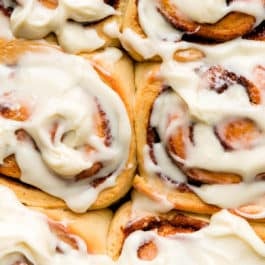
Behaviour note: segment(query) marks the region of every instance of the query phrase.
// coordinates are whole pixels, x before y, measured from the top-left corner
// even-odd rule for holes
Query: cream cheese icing
[[[88,61],[80,57],[66,54],[56,50],[47,48],[45,52],[32,53],[28,52],[19,59],[16,65],[0,65],[0,77],[2,85],[0,104],[14,110],[24,106],[29,110],[30,116],[26,121],[16,121],[0,117],[0,132],[2,140],[0,144],[0,160],[13,153],[21,171],[21,180],[64,200],[73,211],[83,212],[95,201],[99,192],[108,187],[115,185],[116,178],[126,165],[128,157],[131,135],[131,127],[125,106],[118,95],[101,80]],[[104,138],[98,135],[95,117],[99,110],[99,105],[108,122],[111,143],[106,146]],[[103,166],[92,178],[76,181],[74,176],[89,168],[96,162],[101,162]],[[37,148],[28,140],[19,140],[16,134],[17,130],[23,129],[32,138]],[[101,54],[117,60],[121,55],[117,49],[111,49]],[[104,177],[108,177],[103,183],[94,188],[92,180]],[[55,134],[51,138],[51,130],[56,126]],[[85,146],[90,146],[87,152]]]
[[[146,232],[142,231],[137,231],[131,234],[125,241],[121,256],[119,260],[122,264],[145,264],[148,262],[140,259],[139,258],[136,251],[139,247],[147,242],[153,241],[157,247],[158,251],[157,256],[147,264],[161,265],[166,264],[177,264],[179,263],[187,265],[200,264],[198,265],[213,264],[234,264],[239,261],[242,264],[264,264],[265,256],[264,242],[259,238],[255,234],[247,222],[240,218],[232,215],[224,209],[211,218],[210,225],[196,232],[185,234],[178,233],[178,234],[164,238],[159,236],[153,231]]]
[[[145,59],[149,59],[158,54],[163,59],[168,58],[169,51],[180,49],[183,45],[180,41],[184,32],[182,32],[176,29],[162,16],[157,7],[157,1],[145,0],[139,0],[137,6],[138,17],[140,25],[146,35],[145,39],[132,29],[128,27],[124,29],[120,37],[120,39],[124,47],[129,50],[132,49],[142,56]],[[259,0],[248,1],[242,0],[232,1],[228,6],[225,0],[211,1],[213,0],[205,1],[193,1],[171,0],[172,4],[179,5],[185,16],[189,15],[199,22],[204,20],[208,23],[213,23],[220,19],[220,18],[233,11],[237,11],[252,15],[256,18],[256,25],[264,20],[265,7],[263,1]]]
[[[12,31],[15,36],[18,37],[30,39],[39,39],[43,38],[52,32],[57,35],[59,43],[66,51],[70,52],[91,51],[100,48],[105,44],[105,40],[100,37],[95,29],[94,29],[80,25],[79,23],[87,23],[99,21],[109,16],[116,14],[115,9],[108,5],[102,0],[85,1],[61,0],[58,1],[58,6],[54,9],[50,9],[44,6],[37,0],[20,0],[18,5],[15,8],[10,18]]]
[[[38,265],[48,265],[52,264],[57,265],[67,264],[71,265],[78,264],[82,265],[95,264],[112,264],[112,263],[109,257],[97,255],[88,255],[85,247],[75,250],[59,239],[56,235],[52,233],[48,224],[48,220],[46,216],[42,214],[29,209],[24,206],[20,203],[12,192],[5,187],[1,186],[0,189],[0,210],[1,214],[0,223],[0,238],[1,242],[0,251],[0,263],[3,265],[14,265],[14,262],[32,262],[29,264]],[[84,245],[81,239],[77,238],[75,239],[80,241],[80,245]],[[59,246],[62,251],[55,250]]]
[[[229,13],[234,11],[252,15],[256,18],[256,24],[259,24],[264,18],[264,4],[262,0],[253,0],[249,1],[241,0],[237,0],[231,1],[228,5],[226,0],[208,0],[204,1],[196,0],[170,0],[170,3],[178,8],[182,14],[186,16],[196,22],[213,24],[217,22]]]
[[[239,184],[215,185],[204,185],[197,187],[190,185],[194,192],[207,203],[217,205],[223,208],[231,208],[238,207],[256,200],[265,194],[265,181],[255,181],[257,175],[265,171],[265,165],[263,159],[263,155],[265,151],[264,116],[264,94],[262,84],[256,78],[255,70],[262,66],[265,53],[265,47],[264,43],[239,39],[226,43],[213,46],[193,45],[201,50],[205,54],[204,58],[194,62],[181,63],[171,60],[165,60],[161,66],[160,76],[164,79],[164,83],[172,88],[171,92],[163,93],[155,100],[149,125],[157,129],[161,139],[161,143],[154,143],[154,149],[157,165],[149,158],[149,146],[144,146],[145,168],[150,174],[159,172],[178,182],[187,182],[186,177],[172,162],[165,150],[170,135],[181,126],[189,126],[190,122],[194,122],[193,133],[193,140],[195,144],[191,143],[189,139],[185,141],[187,156],[184,160],[171,153],[172,158],[188,167],[199,168],[217,172],[230,172],[241,175],[244,182]],[[233,118],[247,118],[253,121],[261,131],[260,137],[250,149],[241,149],[230,151],[225,150],[220,141],[216,136],[214,129],[216,125]],[[258,87],[261,98],[260,104],[253,104],[250,99],[245,87],[241,84],[232,84],[220,94],[209,88],[209,84],[203,80],[203,73],[215,64],[239,76],[243,76]],[[168,125],[168,118],[176,115],[180,117]],[[219,78],[218,85],[222,85],[223,80]]]
[[[108,256],[88,254],[85,249],[74,250],[59,239],[56,235],[51,232],[47,221],[47,217],[39,213],[33,211],[20,204],[13,193],[5,187],[0,186],[0,238],[1,242],[0,251],[0,262],[4,265],[14,265],[13,261],[26,261],[30,262],[34,265],[48,265],[52,264],[59,265],[67,264],[94,265],[101,265],[148,264],[152,265],[177,264],[180,262],[185,265],[208,265],[212,264],[221,265],[233,265],[238,262],[243,265],[260,265],[265,263],[265,244],[255,233],[247,222],[243,219],[223,210],[213,216],[210,221],[209,225],[196,232],[185,234],[180,233],[167,237],[161,237],[154,231],[136,231],[130,234],[125,240],[121,255],[117,261],[112,261]],[[147,261],[141,260],[138,256],[137,251],[143,244],[152,240],[156,245],[158,250],[157,255],[153,260]],[[58,244],[63,251],[55,251]],[[20,222],[16,222],[19,218]]]
[[[13,35],[10,27],[10,22],[8,18],[0,11],[0,38],[2,38],[8,40],[13,39]]]

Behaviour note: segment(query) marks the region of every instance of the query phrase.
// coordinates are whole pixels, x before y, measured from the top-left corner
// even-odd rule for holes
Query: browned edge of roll
[[[132,134],[128,159],[124,169],[117,177],[115,186],[103,190],[99,195],[97,199],[89,209],[99,209],[107,207],[127,193],[127,192],[131,187],[136,165],[135,150],[135,142],[133,118],[133,104],[135,87],[134,89],[134,75],[132,62],[124,53],[122,56],[117,62],[108,61],[104,61],[103,57],[99,56],[102,51],[103,54],[105,50],[89,54],[82,53],[81,56],[88,59],[103,81],[118,93],[125,106],[130,120]],[[14,40],[10,41],[0,40],[0,62],[8,64],[14,64],[18,58],[28,51],[32,52],[45,51],[46,47],[51,48],[59,49],[59,47],[52,45],[48,45],[42,42],[34,41]],[[44,205],[48,208],[66,208],[65,203],[61,200],[52,196],[47,195],[40,191],[26,185],[25,188],[34,195],[34,206],[41,207]],[[6,163],[2,164],[0,168],[0,173],[16,179],[20,179],[20,171],[13,156],[5,161]],[[10,180],[10,185],[8,179],[2,179],[6,186],[15,187],[18,192],[23,192],[16,182]]]

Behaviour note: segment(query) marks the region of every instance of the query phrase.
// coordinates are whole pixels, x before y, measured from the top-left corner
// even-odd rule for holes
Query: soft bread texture
[[[169,220],[173,217],[179,215],[180,217],[184,216],[184,219],[181,218],[180,227],[176,227],[176,232],[193,233],[191,232],[202,228],[209,223],[210,219],[210,215],[205,215],[197,214],[186,212],[179,212],[174,210],[163,214],[153,213],[146,216],[136,216],[132,214],[133,210],[132,202],[129,201],[120,207],[115,214],[111,222],[108,236],[107,247],[107,253],[114,259],[118,259],[122,249],[124,241],[126,237],[124,230],[128,225],[130,226],[135,223],[141,223],[141,219],[146,221],[149,218],[164,218],[165,220]],[[264,241],[265,241],[264,223],[258,222],[250,222],[251,226],[259,237]],[[170,228],[165,227],[165,233],[170,233]],[[144,227],[148,226],[146,222],[143,222]],[[136,228],[136,230],[141,228]]]
[[[126,237],[125,229],[128,225],[132,225],[134,222],[137,223],[141,222],[141,220],[145,220],[143,222],[143,226],[148,227],[147,221],[150,217],[151,219],[156,218],[164,218],[165,220],[169,220],[173,217],[179,214],[182,216],[186,216],[188,219],[184,221],[185,225],[182,222],[182,226],[188,229],[189,225],[191,226],[191,230],[193,230],[192,226],[198,221],[198,226],[205,225],[209,220],[208,216],[190,214],[177,212],[173,210],[169,212],[161,214],[155,213],[151,213],[147,215],[136,216],[132,214],[133,209],[132,208],[132,202],[127,202],[118,209],[113,218],[110,227],[108,236],[107,247],[107,253],[114,259],[118,258],[122,249],[123,243]],[[179,229],[176,227],[176,231]],[[138,230],[137,226],[135,229]],[[165,228],[166,233],[167,228]]]
[[[84,214],[76,214],[71,212],[67,210],[59,209],[52,209],[38,208],[30,207],[34,210],[41,212],[47,216],[51,220],[57,222],[62,222],[66,226],[66,231],[82,239],[86,243],[87,247],[88,253],[95,254],[106,254],[106,243],[107,235],[112,216],[112,212],[108,209],[91,211]]]
[[[137,157],[139,165],[139,175],[136,176],[134,180],[134,188],[154,199],[164,198],[168,200],[176,209],[186,211],[205,214],[212,214],[219,210],[218,207],[208,204],[203,201],[194,193],[189,189],[177,186],[159,176],[154,174],[150,176],[145,166],[144,151],[144,147],[147,145],[149,121],[154,102],[165,86],[162,79],[159,75],[159,63],[146,63],[137,65],[136,70],[136,89],[137,87],[136,99],[135,116],[137,117],[136,124],[137,150]],[[210,172],[198,169],[185,169],[185,174],[195,176],[195,180],[204,181],[210,181],[210,183],[218,183],[215,181],[220,181],[221,184],[226,183],[238,183],[237,175],[219,172]],[[181,150],[182,146],[182,142],[177,141],[175,144],[176,148]],[[249,205],[248,212],[254,211],[255,205]],[[200,58],[197,56],[191,57],[192,61]],[[179,55],[175,58],[178,59],[180,55]]]
[[[131,187],[133,179],[136,166],[136,151],[134,131],[134,120],[133,107],[135,87],[134,86],[134,78],[133,67],[132,63],[127,56],[123,56],[120,61],[115,64],[116,65],[111,65],[109,62],[103,61],[94,56],[97,54],[82,55],[91,59],[92,63],[99,74],[103,80],[119,94],[126,106],[131,123],[132,133],[129,157],[127,162],[126,167],[117,178],[115,187],[110,188],[105,190],[101,192],[96,202],[92,205],[91,209],[103,208],[107,207],[116,201],[127,193]],[[109,68],[109,72],[110,73],[106,74],[105,68]]]
[[[245,36],[250,39],[260,40],[264,40],[264,26],[260,26],[254,29],[255,19],[253,16],[238,12],[232,12],[216,23],[214,24],[201,24],[190,20],[179,12],[175,6],[168,0],[157,0],[157,7],[159,11],[172,26],[184,33],[188,33],[186,36],[188,41],[212,43],[223,42],[234,39],[238,37]],[[144,39],[148,38],[140,24],[139,20],[139,16],[137,8],[137,0],[128,0],[128,5],[126,9],[122,25],[122,31],[130,29],[137,34],[140,38]],[[141,54],[139,54],[127,40],[123,38],[122,43],[129,54],[137,61],[141,62],[146,61]],[[157,55],[149,59],[149,61],[161,61],[160,55]]]
[[[147,142],[147,129],[149,121],[149,117],[154,101],[162,89],[163,87],[162,80],[158,77],[159,63],[144,63],[136,67],[136,86],[137,90],[136,101],[135,114],[137,118],[136,123],[137,149],[137,157],[139,165],[139,169],[140,175],[136,176],[134,180],[134,187],[141,192],[144,193],[153,198],[164,196],[173,204],[176,209],[200,213],[212,213],[217,212],[218,208],[204,203],[198,196],[191,192],[183,192],[176,189],[172,189],[167,186],[162,179],[158,177],[150,178],[145,170],[143,148]]]
[[[116,260],[119,257],[125,237],[123,230],[123,227],[129,222],[131,214],[131,202],[126,202],[128,203],[123,204],[115,213],[111,222],[108,235],[107,242],[107,254],[111,257]]]
[[[134,95],[133,68],[132,63],[127,56],[123,55],[118,61],[104,61],[99,52],[99,53],[85,54],[80,55],[89,60],[104,82],[117,92],[123,101],[127,110],[131,125],[133,129],[133,118],[132,103]],[[135,157],[135,137],[132,129],[132,134],[130,146],[129,157],[124,169],[116,179],[116,185],[106,189],[101,192],[96,200],[93,204],[90,209],[97,209],[107,207],[120,198],[130,189],[136,164]],[[48,45],[42,42],[38,42],[19,40],[14,40],[10,41],[0,40],[0,63],[9,64],[15,64],[19,57],[28,51],[32,52],[45,51],[46,48],[60,49],[56,46],[52,45]],[[65,203],[61,200],[51,196],[43,195],[43,192],[37,191],[31,188],[28,189],[34,196],[33,202],[35,207],[42,207],[43,205],[48,208],[66,208]],[[15,179],[20,179],[20,171],[14,156],[9,156],[0,167],[0,173]],[[12,188],[13,187],[20,192],[20,187],[17,186],[17,183],[10,185],[8,180],[4,180],[5,183]]]
[[[88,252],[94,254],[106,254],[106,243],[107,235],[112,216],[112,211],[108,209],[90,211],[86,213],[82,214],[73,213],[67,209],[62,201],[27,185],[8,179],[4,177],[0,177],[0,185],[6,186],[14,192],[20,202],[31,209],[42,213],[47,216],[50,222],[54,222],[55,224],[54,228],[59,228],[54,230],[55,232],[59,231],[58,236],[63,235],[64,237],[71,234],[76,236],[83,240],[86,244]],[[60,225],[57,227],[56,224]]]

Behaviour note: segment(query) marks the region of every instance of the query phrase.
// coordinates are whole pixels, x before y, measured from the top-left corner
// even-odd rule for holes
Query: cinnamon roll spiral
[[[134,148],[134,139],[131,124],[132,120],[131,103],[130,99],[133,92],[132,82],[127,83],[132,77],[132,70],[130,62],[119,50],[111,49],[98,54],[84,55],[87,59],[65,54],[57,49],[36,43],[22,42],[18,41],[8,42],[3,41],[1,52],[1,71],[2,89],[0,102],[1,126],[1,173],[27,183],[61,199],[74,211],[83,212],[90,208],[103,208],[120,198],[129,189],[135,167]],[[124,73],[121,77],[116,74],[118,69]]]
[[[239,229],[239,226],[252,238],[249,242],[254,242],[254,236],[259,242],[261,247],[264,247],[264,242],[259,238],[265,235],[259,231],[255,225],[251,228],[246,221],[224,210],[210,217],[174,211],[161,213],[152,211],[152,203],[147,205],[147,212],[142,212],[135,206],[135,202],[128,202],[121,207],[115,214],[110,226],[110,230],[108,238],[108,253],[119,263],[123,264],[127,258],[131,263],[142,264],[148,262],[151,264],[174,264],[180,260],[184,261],[188,264],[198,263],[198,257],[200,257],[199,264],[209,264],[213,262],[218,264],[225,260],[228,264],[234,262],[234,259],[237,254],[237,248],[247,243],[246,238],[243,234],[239,235],[234,229]],[[252,255],[251,261],[263,261],[264,257],[262,253],[257,259]],[[249,254],[249,250],[245,249],[246,258]],[[147,201],[142,201],[143,205]]]
[[[217,210],[216,206],[223,208],[236,208],[246,205],[250,206],[241,208],[249,212],[255,219],[254,209],[262,214],[257,218],[264,218],[264,203],[265,188],[264,177],[265,165],[263,161],[264,143],[264,124],[263,120],[264,98],[264,69],[262,60],[264,49],[264,44],[242,40],[237,42],[210,47],[201,46],[203,57],[198,58],[190,57],[190,62],[172,61],[165,62],[161,65],[147,64],[138,67],[136,72],[137,94],[136,114],[139,118],[136,122],[136,130],[138,146],[138,154],[141,177],[137,177],[135,181],[135,187],[153,197],[162,194],[179,209],[205,213],[210,213]]]
[[[264,40],[264,12],[265,8],[264,1],[260,0],[247,1],[241,0],[228,1],[222,0],[214,1],[158,0],[154,1],[150,0],[129,0],[129,4],[126,11],[122,29],[123,31],[121,41],[126,50],[130,53],[133,58],[139,61],[148,60],[146,59],[157,60],[164,59],[164,53],[173,46],[178,47],[178,42],[183,41],[212,44],[225,42],[239,38],[246,38],[254,40]]]

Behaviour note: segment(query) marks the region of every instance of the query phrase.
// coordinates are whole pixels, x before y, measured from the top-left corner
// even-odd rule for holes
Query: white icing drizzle
[[[213,24],[217,22],[229,13],[235,11],[240,12],[254,16],[256,19],[256,24],[259,24],[264,18],[265,7],[264,6],[263,0],[252,0],[248,1],[244,0],[236,0],[232,1],[228,6],[225,0],[206,0],[202,1],[198,0],[170,0],[171,4],[177,6],[180,12],[184,15],[196,22]]]
[[[218,265],[233,265],[237,262],[243,265],[263,265],[265,261],[265,244],[255,233],[246,221],[224,210],[216,214],[212,217],[208,226],[196,232],[185,234],[180,233],[167,237],[158,236],[155,231],[135,231],[126,238],[121,255],[116,262],[112,261],[109,257],[102,255],[87,254],[85,250],[75,250],[58,239],[56,235],[51,232],[47,221],[47,217],[42,214],[33,211],[20,204],[12,192],[5,187],[0,186],[0,238],[1,242],[0,249],[0,263],[3,265],[13,265],[13,261],[20,261],[26,258],[34,265],[72,265],[76,264],[85,265],[91,264],[92,265],[137,265],[144,264],[157,265],[172,264],[195,265],[209,265],[213,264]],[[137,254],[139,247],[151,239],[156,245],[158,250],[157,255],[154,259],[148,262],[140,259]],[[56,251],[58,244],[63,251],[63,254]]]
[[[34,265],[72,265],[76,264],[85,265],[92,264],[90,265],[111,264],[113,263],[107,256],[93,255],[88,255],[86,249],[75,250],[59,239],[56,235],[52,233],[48,224],[48,220],[46,216],[40,213],[31,210],[27,208],[20,203],[12,192],[5,187],[0,186],[0,239],[1,243],[0,248],[0,264],[5,265],[13,265],[15,261],[26,261],[25,258]],[[55,250],[58,245],[63,252],[63,254]],[[82,241],[79,237],[78,241]]]
[[[10,22],[8,18],[0,11],[0,38],[7,39],[5,40],[9,40],[13,39],[13,35],[11,30],[10,27]]]
[[[264,219],[265,217],[265,196],[261,196],[261,197],[249,204],[249,205],[247,204],[240,208],[236,209],[235,210],[236,213],[241,216],[250,219]]]
[[[176,41],[180,39],[182,35],[182,33],[169,24],[165,19],[159,12],[157,9],[157,1],[151,0],[139,0],[138,3],[138,14],[140,24],[144,31],[148,37],[155,40],[172,41]]]
[[[164,93],[157,98],[154,104],[151,119],[151,126],[157,128],[162,142],[154,144],[154,151],[157,162],[156,166],[149,157],[148,146],[144,147],[145,167],[149,173],[161,173],[178,182],[186,182],[186,177],[169,158],[165,150],[168,139],[180,126],[188,127],[191,120],[196,123],[193,130],[193,140],[195,144],[191,143],[188,136],[185,143],[187,156],[184,160],[171,153],[172,158],[188,167],[200,168],[212,171],[237,173],[243,177],[244,183],[225,185],[203,185],[199,187],[190,186],[205,202],[225,208],[238,207],[256,200],[265,193],[265,181],[255,181],[256,175],[265,172],[265,166],[263,158],[265,151],[264,94],[262,80],[258,80],[255,75],[256,67],[264,65],[263,59],[265,55],[265,45],[261,42],[250,41],[238,39],[227,43],[213,46],[189,45],[202,50],[205,55],[203,59],[188,63],[181,63],[171,60],[166,60],[162,63],[160,75],[173,90],[169,93]],[[261,135],[252,148],[227,151],[222,146],[213,129],[219,123],[234,118],[248,118],[254,121],[262,132]],[[218,65],[229,71],[234,72],[239,76],[243,76],[259,87],[261,96],[261,104],[256,105],[251,103],[245,88],[239,84],[232,85],[222,93],[218,93],[210,89],[208,84],[202,77],[204,72],[213,65]],[[168,119],[177,115],[179,119],[175,119],[168,125]],[[224,82],[220,79],[220,85]],[[182,45],[188,47],[187,43]]]
[[[162,265],[166,264],[171,265],[175,264],[192,265],[208,265],[212,264],[221,265],[221,264],[232,265],[239,263],[243,265],[253,265],[264,264],[265,260],[265,246],[261,239],[257,237],[247,222],[240,218],[232,215],[224,210],[212,216],[210,225],[194,233],[182,234],[181,233],[165,238],[158,236],[156,232],[150,231],[149,232],[137,231],[132,234],[126,239],[120,259],[121,264],[126,264],[130,265],[137,264],[147,264],[148,261],[140,260],[137,254],[137,249],[146,242],[153,241],[157,247],[158,253],[154,259],[148,262],[149,265]]]
[[[136,217],[152,214],[157,213],[157,214],[162,213],[166,213],[171,210],[174,209],[174,204],[173,206],[170,202],[169,203],[165,197],[161,196],[155,200],[152,200],[146,196],[134,190],[132,193],[132,214],[131,218],[133,219]]]
[[[113,65],[121,59],[123,55],[121,51],[121,50],[118,49],[113,47],[109,47],[100,52],[97,52],[94,56],[93,54],[93,59],[101,61],[105,61],[103,62],[107,64]],[[103,69],[102,70],[103,72]]]
[[[109,37],[114,38],[119,38],[120,34],[120,28],[117,22],[115,21],[113,21],[105,24],[103,29],[105,34],[107,34]]]
[[[12,31],[15,36],[30,39],[41,39],[53,32],[57,35],[59,43],[65,50],[69,52],[92,51],[101,47],[106,43],[97,33],[96,30],[91,28],[82,26],[78,23],[84,23],[95,22],[115,14],[115,10],[109,5],[105,4],[103,0],[84,1],[80,0],[58,0],[58,6],[54,9],[50,9],[44,6],[37,0],[21,0],[14,10],[11,16],[11,25]],[[69,21],[70,19],[74,21]]]
[[[140,26],[148,37],[144,38],[128,27],[124,29],[120,37],[121,42],[125,48],[129,50],[132,49],[142,56],[145,59],[149,59],[159,54],[163,60],[168,60],[174,50],[181,49],[185,45],[183,42],[179,42],[184,32],[179,31],[171,26],[160,13],[157,9],[157,1],[147,0],[139,0],[138,2],[137,9]],[[232,11],[239,11],[256,16],[256,25],[265,19],[265,7],[262,0],[251,0],[253,1],[237,0],[233,1],[230,5],[220,8],[220,5],[224,6],[226,0],[217,0],[219,1],[212,0],[202,1],[198,0],[194,1],[174,0],[181,5],[182,10],[197,16],[199,20],[213,20],[226,14]],[[208,11],[208,9],[212,10],[213,12]]]
[[[0,157],[2,161],[8,155],[15,154],[17,162],[21,170],[21,180],[66,201],[69,207],[75,211],[81,212],[86,211],[91,204],[95,201],[99,192],[115,184],[116,178],[125,167],[128,157],[131,134],[130,124],[124,104],[116,93],[101,80],[88,61],[80,57],[69,55],[48,48],[44,53],[27,53],[19,59],[18,64],[14,66],[0,65],[0,76],[2,87],[0,98],[0,103],[13,109],[25,106],[30,110],[30,117],[25,121],[16,121],[0,117],[0,134],[2,140],[0,144]],[[105,114],[110,131],[111,142],[109,146],[105,145],[104,138],[98,136],[95,117],[99,111],[97,103]],[[96,162],[102,163],[103,168],[89,179],[75,181],[74,176],[89,168]],[[19,129],[23,129],[32,137],[39,150],[33,146],[31,142],[18,140],[15,133]],[[91,186],[91,180],[99,178],[109,176],[103,183],[96,187]],[[120,53],[116,54],[114,49],[104,53],[112,54],[115,60],[119,58]],[[57,128],[52,141],[51,131],[56,123]],[[85,145],[90,146],[90,151],[86,151]]]

